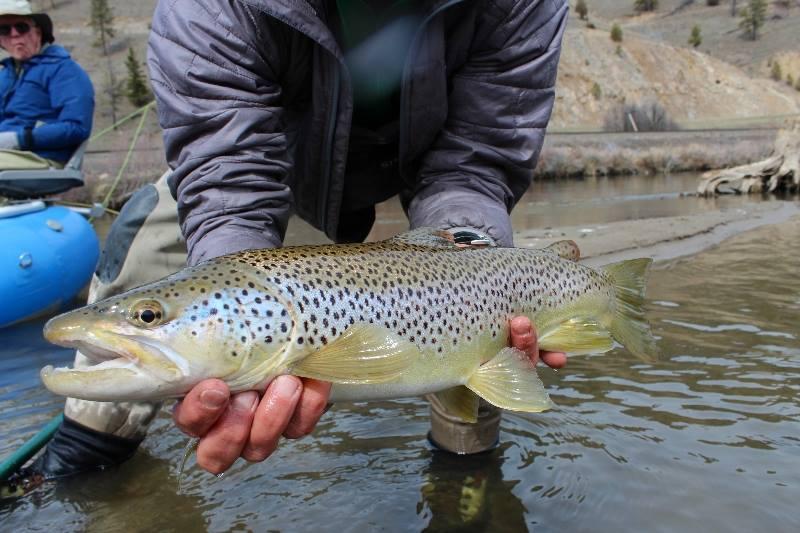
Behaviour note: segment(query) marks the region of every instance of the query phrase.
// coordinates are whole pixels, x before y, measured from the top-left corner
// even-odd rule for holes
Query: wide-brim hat
[[[5,15],[13,15],[28,16],[32,18],[41,31],[42,37],[42,43],[50,43],[54,42],[53,25],[51,18],[45,13],[34,13],[29,0],[0,0],[0,16]]]

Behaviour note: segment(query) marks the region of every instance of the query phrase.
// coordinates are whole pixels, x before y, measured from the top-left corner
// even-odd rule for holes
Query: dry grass
[[[713,137],[705,141],[698,140],[697,135],[687,133],[656,136],[639,135],[635,137],[626,137],[619,140],[606,136],[608,142],[600,142],[602,135],[598,134],[593,138],[587,136],[581,139],[567,136],[554,136],[549,138],[541,154],[535,173],[535,178],[554,178],[669,173],[688,171],[700,171],[735,166],[763,159],[771,151],[773,134],[764,134],[760,140],[750,138],[732,139],[727,136]]]

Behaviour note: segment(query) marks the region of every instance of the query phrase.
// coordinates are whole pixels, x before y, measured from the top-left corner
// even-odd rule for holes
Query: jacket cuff
[[[16,149],[24,150],[29,151],[33,150],[33,127],[27,126],[21,130],[17,132],[17,145]]]
[[[204,233],[204,235],[189,246],[188,265],[192,266],[213,258],[250,249],[275,248],[282,246],[282,242],[279,236],[268,231],[261,232],[233,225],[225,225]]]
[[[504,203],[498,202],[481,193],[463,190],[443,190],[430,195],[417,195],[408,205],[408,212],[411,228],[430,227],[447,230],[468,228],[485,234],[493,239],[500,247],[513,247],[513,233],[509,214]]]

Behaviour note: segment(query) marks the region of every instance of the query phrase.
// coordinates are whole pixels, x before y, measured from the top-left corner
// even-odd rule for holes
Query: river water
[[[177,491],[177,471],[187,439],[172,426],[165,407],[137,456],[120,467],[41,487],[23,499],[0,501],[0,531],[315,531],[524,531],[799,531],[800,527],[800,342],[799,219],[747,233],[694,257],[658,265],[649,281],[648,312],[662,352],[658,362],[643,363],[621,349],[599,356],[572,358],[564,371],[539,370],[558,408],[538,415],[505,414],[499,448],[483,456],[460,458],[434,452],[426,441],[427,407],[421,399],[333,406],[310,438],[285,443],[269,461],[251,466],[240,461],[220,480],[192,466]],[[695,212],[709,207],[704,201],[676,195],[697,182],[690,177],[549,183],[527,195],[514,219],[519,224],[581,224],[641,216]],[[40,336],[41,322],[0,331],[0,457],[5,457],[61,409],[62,401],[46,392],[37,381],[38,368],[71,360],[71,352],[46,345]],[[375,235],[396,232],[404,224],[397,209],[385,205]],[[293,225],[292,238],[314,240],[300,225]],[[734,203],[752,200],[732,198],[717,201]]]

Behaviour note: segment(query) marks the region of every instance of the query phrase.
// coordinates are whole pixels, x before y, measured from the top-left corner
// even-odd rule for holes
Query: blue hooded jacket
[[[77,147],[89,137],[92,126],[94,107],[94,92],[92,84],[86,72],[74,61],[63,47],[51,44],[43,49],[40,53],[23,62],[19,77],[16,72],[14,60],[9,57],[0,62],[0,99],[0,131],[13,131],[17,133],[20,150],[33,151],[42,157],[62,162],[66,162]]]

